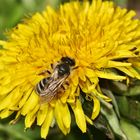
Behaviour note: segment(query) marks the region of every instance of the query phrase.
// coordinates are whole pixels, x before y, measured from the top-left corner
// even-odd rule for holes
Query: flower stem
[[[4,127],[1,123],[0,125],[0,131],[3,131],[7,133],[11,136],[18,139],[25,140],[32,140],[30,139],[15,129],[12,129],[14,128],[9,125],[4,125]]]

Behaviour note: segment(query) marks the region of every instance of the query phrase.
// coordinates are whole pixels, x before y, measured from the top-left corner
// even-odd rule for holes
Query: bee
[[[57,94],[62,88],[63,87],[64,89],[63,84],[69,76],[73,67],[75,66],[75,60],[69,57],[62,57],[61,59],[53,69],[53,72],[52,72],[50,77],[47,77],[43,79],[37,84],[35,88],[37,93],[39,96],[41,100],[41,102],[50,102]]]

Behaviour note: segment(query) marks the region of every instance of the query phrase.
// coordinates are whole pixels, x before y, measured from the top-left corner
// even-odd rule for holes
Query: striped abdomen
[[[44,91],[47,87],[48,86],[48,82],[50,79],[50,77],[49,77],[42,79],[36,86],[36,90],[39,95],[41,95],[42,91],[43,93]]]

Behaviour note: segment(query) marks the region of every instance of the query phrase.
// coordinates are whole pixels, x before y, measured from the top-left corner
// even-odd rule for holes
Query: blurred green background
[[[46,5],[50,5],[55,8],[59,7],[59,4],[62,3],[68,2],[70,0],[0,0],[0,39],[4,39],[6,38],[4,32],[8,31],[9,30],[20,22],[27,17],[31,16],[34,13],[38,11],[42,11],[46,6]],[[0,140],[41,140],[40,135],[40,130],[37,126],[25,131],[24,130],[24,119],[22,119],[15,125],[8,125],[8,123],[10,119],[8,118],[9,119],[0,120]],[[57,139],[61,140],[108,140],[107,136],[106,136],[100,131],[93,127],[89,126],[88,133],[84,134],[81,133],[79,129],[75,126],[72,129],[70,134],[65,137],[62,133],[57,133],[60,132],[58,128],[54,128],[50,133],[50,134],[47,139],[50,140]],[[131,118],[133,114],[139,113],[137,118],[140,118],[140,113],[136,111],[140,109],[140,103],[139,101],[139,106],[136,106],[139,108],[134,109],[135,112],[130,112],[129,109],[127,110],[126,108],[134,108],[135,104],[133,105],[131,98],[124,97],[116,96],[116,98],[118,102],[122,109],[120,112],[122,116],[127,118],[131,120],[133,120],[133,118]],[[114,0],[114,2],[122,7],[126,7],[129,9],[133,9],[137,11],[137,17],[139,17],[140,5],[140,0]],[[126,121],[122,120],[123,127],[128,126],[126,127],[130,129],[134,127]],[[139,132],[140,133],[139,129],[135,128],[135,132]],[[134,136],[133,138],[129,140],[140,140],[140,139],[134,139]],[[131,131],[126,130],[124,131],[128,131],[129,136]],[[140,83],[137,88],[140,89]],[[135,89],[133,93],[137,93]],[[140,128],[140,121],[138,127]],[[125,110],[122,106],[126,107]],[[134,123],[138,124],[135,120]],[[121,86],[120,84],[118,89],[118,90]],[[132,106],[129,106],[130,104],[131,102]],[[128,105],[127,107],[126,105],[127,103]],[[138,94],[140,94],[139,91]],[[130,113],[131,117],[129,115]],[[112,91],[115,92],[117,91]]]

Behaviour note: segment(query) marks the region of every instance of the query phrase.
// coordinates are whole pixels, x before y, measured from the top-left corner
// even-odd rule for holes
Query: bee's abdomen
[[[42,79],[36,86],[36,90],[38,94],[40,94],[44,91],[47,86],[48,82],[50,78],[51,77],[49,77]]]

